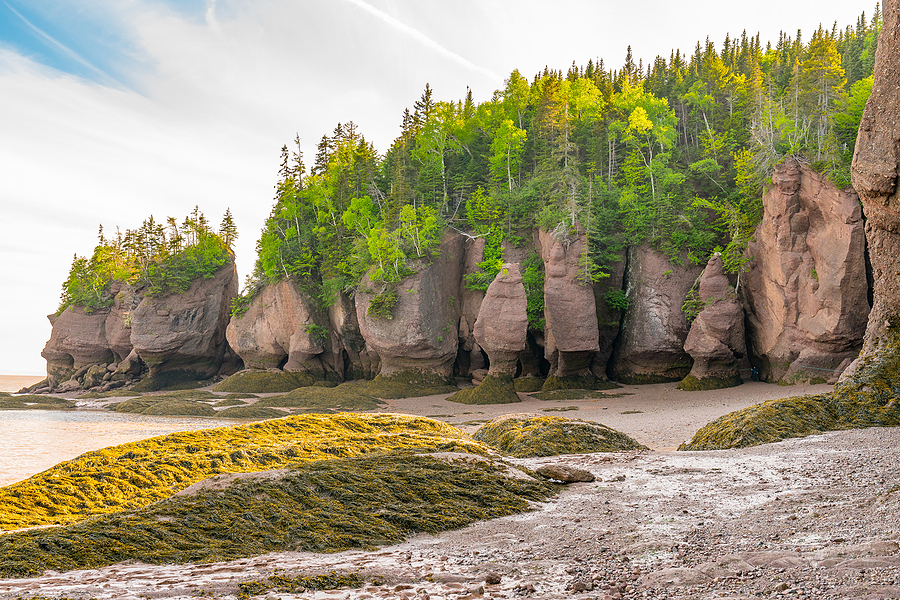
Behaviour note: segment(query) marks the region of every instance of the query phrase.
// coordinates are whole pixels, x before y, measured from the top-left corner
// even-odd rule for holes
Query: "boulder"
[[[900,83],[900,8],[895,0],[884,2],[884,19],[876,53],[873,90],[862,117],[852,164],[852,181],[862,203],[866,218],[866,232],[874,281],[874,300],[864,339],[860,359],[885,351],[895,356],[898,348],[887,348],[888,329],[900,325],[900,190],[897,185],[900,172],[900,98],[896,92]]]
[[[186,292],[159,297],[144,297],[132,314],[131,325],[132,329],[131,340],[139,357],[149,368],[149,375],[154,378],[165,374],[169,377],[200,379],[212,377],[218,373],[226,348],[225,332],[230,316],[232,298],[237,295],[238,282],[234,264],[230,262],[211,277],[195,280]]]
[[[746,357],[746,351],[743,308],[725,273],[720,253],[716,253],[710,258],[699,282],[698,297],[703,306],[691,326],[683,348],[694,360],[690,375],[678,386],[682,389],[714,389],[734,386],[742,383],[740,376],[741,363]]]
[[[586,470],[563,464],[549,464],[538,467],[535,471],[537,474],[547,478],[564,483],[593,482],[597,479],[592,473]]]
[[[245,312],[232,318],[227,326],[226,335],[229,344],[248,369],[261,369],[282,368],[290,372],[308,371],[321,375],[325,371],[318,356],[324,352],[328,334],[327,328],[318,323],[313,304],[303,291],[291,280],[282,280],[276,283],[265,286],[253,299]]]
[[[594,294],[590,282],[586,285],[579,281],[579,260],[588,237],[583,233],[555,235],[542,230],[539,234],[539,242],[545,270],[544,296],[545,306],[544,311],[546,324],[544,344],[545,356],[551,365],[550,374],[559,377],[577,376],[589,373],[592,360],[599,347],[599,335]]]
[[[397,299],[388,317],[368,313],[373,299],[383,286],[379,283],[373,283],[366,274],[356,293],[356,309],[360,330],[369,350],[380,357],[380,375],[388,376],[405,371],[419,371],[435,373],[443,377],[450,377],[457,356],[460,309],[460,294],[463,254],[462,236],[454,233],[446,235],[430,264],[424,260],[419,263],[419,270],[399,283],[394,290]]]
[[[862,214],[857,196],[852,190],[839,190],[825,178],[793,159],[787,159],[775,169],[770,186],[763,197],[764,216],[747,251],[752,258],[743,286],[751,349],[758,362],[761,377],[768,381],[786,383],[825,381],[836,377],[839,368],[859,353],[869,313],[868,290],[865,261],[866,243]]]
[[[518,264],[505,263],[489,286],[480,308],[474,327],[473,333],[478,345],[488,354],[490,375],[497,377],[506,376],[511,377],[515,376],[518,357],[526,347],[528,320],[526,311],[527,301]]]
[[[626,292],[630,302],[623,318],[620,334],[616,341],[609,367],[611,378],[626,383],[652,383],[678,381],[688,375],[692,366],[692,359],[683,349],[690,328],[682,308],[687,295],[703,269],[683,257],[679,264],[674,264],[663,254],[646,245],[629,248],[625,279]]]
[[[68,379],[80,368],[100,363],[107,364],[114,361],[113,354],[110,350],[106,337],[105,326],[109,311],[105,309],[87,314],[82,307],[70,307],[57,316],[48,316],[52,324],[51,336],[41,354],[47,361],[48,382],[51,388],[55,388]]]

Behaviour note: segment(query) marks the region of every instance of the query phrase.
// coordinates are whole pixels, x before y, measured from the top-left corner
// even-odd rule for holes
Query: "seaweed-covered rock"
[[[839,190],[825,178],[792,158],[775,168],[770,186],[763,197],[764,216],[748,249],[752,261],[743,285],[750,341],[763,379],[785,383],[825,381],[836,376],[860,351],[869,311],[865,258],[866,244],[862,214],[857,196],[852,190]]]
[[[503,404],[521,402],[512,380],[507,376],[497,376],[487,375],[479,385],[459,391],[447,398],[448,401],[472,405]]]
[[[317,322],[316,313],[307,295],[292,280],[282,280],[266,286],[253,298],[248,309],[242,314],[234,316],[227,325],[226,334],[229,345],[240,357],[246,368],[255,369],[282,368],[287,371],[309,371],[322,375],[324,370],[318,356],[324,352],[327,335],[324,323]]]
[[[273,370],[242,370],[213,386],[213,391],[220,392],[249,393],[265,393],[288,392],[297,388],[313,385],[317,380],[308,373],[293,373],[275,369]]]
[[[238,283],[234,262],[230,262],[209,279],[203,278],[194,281],[186,292],[159,297],[144,297],[131,316],[131,340],[138,355],[149,368],[149,377],[166,381],[178,379],[205,379],[216,375],[221,367],[226,349],[225,330],[230,318],[232,298],[237,295]]]
[[[504,454],[519,458],[632,450],[646,450],[647,448],[624,434],[598,423],[523,413],[502,416],[482,426],[474,435],[474,439],[494,447]]]
[[[474,336],[481,348],[487,353],[489,360],[489,373],[495,377],[511,377],[515,375],[518,357],[526,347],[528,320],[526,309],[527,299],[518,264],[506,263],[500,270],[487,290],[474,326]]]
[[[356,309],[361,333],[369,349],[375,352],[381,359],[380,375],[390,375],[406,371],[432,372],[449,378],[457,355],[460,308],[459,298],[463,252],[462,237],[454,233],[445,237],[430,264],[421,264],[418,272],[403,280],[396,289],[396,302],[387,316],[368,310],[377,295],[375,289],[383,286],[371,282],[367,274],[356,293]]]
[[[609,366],[610,375],[614,380],[632,384],[680,381],[691,371],[692,358],[683,350],[689,327],[681,307],[702,269],[683,257],[679,264],[674,264],[663,254],[646,245],[629,249],[626,277],[626,290],[630,303],[623,318],[620,336],[617,340]]]
[[[743,308],[725,273],[720,254],[716,253],[710,259],[700,279],[698,294],[703,307],[692,323],[684,348],[694,361],[690,374],[679,384],[679,388],[688,390],[707,389],[716,389],[738,385],[742,382],[740,375],[741,362],[746,356]]]
[[[599,349],[599,334],[594,294],[591,286],[582,284],[579,280],[579,264],[587,237],[581,232],[572,238],[568,234],[556,235],[540,230],[539,239],[545,271],[544,292],[544,312],[546,324],[544,346],[545,356],[551,365],[551,374],[559,376],[583,375],[589,372],[595,354]]]

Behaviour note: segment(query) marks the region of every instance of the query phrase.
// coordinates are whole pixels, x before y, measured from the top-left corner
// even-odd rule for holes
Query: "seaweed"
[[[626,435],[601,424],[597,423],[552,416],[544,416],[527,414],[508,415],[493,420],[482,427],[474,434],[473,438],[494,447],[506,455],[519,458],[550,456],[562,454],[578,454],[632,450],[646,450],[647,448]]]
[[[838,384],[832,392],[819,395],[793,397],[768,401],[723,416],[702,427],[690,441],[681,445],[678,450],[705,450],[746,447],[829,431],[882,426],[900,426],[900,330],[900,326],[894,326],[887,331],[880,350],[861,360],[854,373]]]
[[[520,377],[513,380],[515,391],[527,393],[540,391],[545,381],[544,379],[539,377],[528,376],[526,377]]]
[[[241,406],[245,406],[247,403],[240,399],[236,398],[228,398],[212,405],[216,408],[230,407]]]
[[[237,372],[213,387],[214,392],[259,393],[274,393],[287,392],[299,388],[313,385],[318,379],[308,373],[298,373],[283,371],[244,370]]]
[[[397,543],[418,532],[434,533],[528,510],[531,502],[544,500],[555,492],[555,486],[533,479],[507,476],[505,466],[482,460],[446,460],[436,457],[396,452],[367,457],[333,458],[301,464],[283,473],[236,479],[223,489],[212,486],[182,493],[141,509],[100,516],[73,525],[16,532],[0,536],[0,578],[35,576],[49,569],[60,571],[106,566],[126,560],[136,560],[153,564],[214,562],[280,551],[338,552],[353,548],[371,549],[382,544]]]
[[[238,585],[239,591],[237,595],[239,600],[247,600],[251,597],[271,591],[282,592],[304,592],[310,590],[331,590],[343,588],[359,588],[365,583],[358,573],[354,572],[348,573],[340,573],[333,570],[330,574],[310,575],[304,575],[293,577],[281,574],[277,574],[269,577],[265,580],[258,580],[242,582]]]
[[[601,379],[592,374],[586,375],[574,376],[549,376],[545,381],[541,389],[543,391],[548,391],[569,389],[602,390],[616,389],[622,386],[613,382]]]
[[[0,396],[0,409],[15,410],[57,410],[74,408],[75,404],[67,399],[44,395],[25,395],[15,396],[3,392]]]
[[[139,414],[150,415],[183,416],[215,416],[218,414],[213,408],[206,404],[199,402],[187,400],[171,399],[166,399],[152,404],[143,410]]]
[[[252,406],[259,407],[299,408],[311,411],[359,411],[376,410],[383,406],[381,402],[372,396],[356,392],[353,387],[346,388],[342,385],[335,388],[311,387],[299,388],[283,395],[260,399]]]
[[[507,377],[495,377],[488,374],[478,386],[461,390],[448,397],[447,401],[470,405],[503,404],[521,402],[511,378]]]
[[[620,393],[606,393],[596,390],[574,389],[557,389],[559,390],[543,391],[538,393],[530,394],[530,397],[540,400],[545,401],[592,399],[601,399],[621,397],[628,394]]]
[[[689,374],[678,384],[677,389],[688,391],[698,391],[722,389],[743,385],[743,381],[739,375],[735,375],[726,377],[713,377],[697,378],[696,376]]]
[[[336,415],[302,415],[235,426],[176,433],[92,451],[59,464],[28,479],[0,489],[0,531],[40,525],[71,523],[95,515],[147,506],[213,475],[224,473],[242,473],[273,469],[324,458],[346,457],[398,450],[453,451],[486,454],[488,448],[472,440],[460,430],[441,422],[425,418],[383,414],[340,414]]]
[[[253,405],[227,408],[217,413],[217,416],[225,418],[233,418],[238,419],[242,418],[263,419],[279,418],[287,416],[286,413],[273,408],[262,407],[257,404]]]

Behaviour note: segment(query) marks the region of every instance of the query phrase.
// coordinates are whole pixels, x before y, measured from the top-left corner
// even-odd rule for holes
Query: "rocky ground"
[[[900,598],[900,428],[837,432],[742,450],[706,452],[648,452],[556,457],[513,461],[533,469],[553,462],[588,469],[598,480],[569,485],[555,499],[535,507],[533,512],[483,523],[435,536],[419,536],[402,544],[370,552],[354,551],[337,554],[280,553],[227,563],[159,566],[123,564],[97,570],[52,574],[31,580],[0,580],[0,599],[34,595],[77,598],[142,598],[237,597],[240,583],[279,574],[291,577],[336,571],[358,572],[368,582],[361,588],[314,592],[268,592],[270,598],[429,598],[433,599],[494,598]]]

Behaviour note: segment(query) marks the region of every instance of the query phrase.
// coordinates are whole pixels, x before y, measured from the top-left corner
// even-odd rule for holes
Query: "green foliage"
[[[114,240],[105,239],[101,227],[98,242],[90,259],[76,256],[64,285],[58,315],[71,306],[81,306],[87,313],[112,305],[113,299],[109,292],[113,280],[121,281],[146,290],[147,296],[162,296],[186,291],[194,280],[211,277],[233,258],[224,235],[232,242],[238,234],[228,211],[221,235],[211,229],[204,215],[196,207],[180,226],[174,218],[169,217],[165,227],[150,217],[136,230],[126,230],[124,235],[118,233]]]
[[[399,300],[399,296],[396,288],[390,287],[374,295],[371,299],[366,314],[378,318],[393,319],[393,310]]]
[[[523,263],[522,281],[526,292],[528,325],[530,330],[541,331],[545,328],[544,305],[544,267],[542,257],[536,252],[532,252]]]
[[[627,310],[631,303],[631,300],[623,289],[609,289],[604,295],[604,300],[610,310],[615,311],[623,311]]]
[[[550,456],[565,454],[582,454],[598,452],[612,452],[632,450],[644,450],[648,449],[626,435],[601,424],[555,417],[522,414],[501,417],[482,426],[474,435],[474,439],[495,447],[504,454],[519,458]]]

